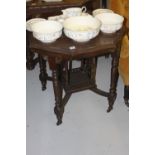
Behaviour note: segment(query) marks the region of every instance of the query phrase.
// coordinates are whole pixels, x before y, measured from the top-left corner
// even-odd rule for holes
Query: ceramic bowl
[[[61,10],[64,16],[68,17],[79,16],[83,13],[87,11],[85,10],[87,10],[85,6],[81,7],[82,8],[78,7],[72,7],[62,10]]]
[[[103,14],[99,14],[94,17],[98,19],[102,22],[100,23],[102,23],[101,30],[103,33],[114,33],[118,30],[121,29],[122,25],[123,25],[124,17],[120,15],[113,13],[101,13]]]
[[[54,21],[52,20],[60,22],[62,25],[63,23],[66,18],[63,14],[62,15],[50,16],[49,15],[48,20],[51,20]]]
[[[62,28],[63,28],[62,24],[58,23],[60,22],[54,21],[49,21],[45,20],[47,21],[41,21],[36,23],[31,26],[33,34],[34,37],[44,43],[50,43],[55,41],[56,40],[60,37],[61,37],[62,33]]]
[[[95,10],[92,12],[92,14],[94,17],[99,14],[104,13],[113,13],[113,11],[109,9],[107,9],[100,8]]]
[[[81,16],[93,16],[91,14],[84,12],[83,13],[82,11]]]
[[[32,31],[31,28],[31,26],[35,23],[42,21],[43,21],[47,20],[43,18],[33,18],[31,19],[26,22],[26,28],[28,31]]]
[[[63,24],[64,28],[64,32],[67,37],[75,41],[80,42],[84,42],[88,41],[93,38],[97,36],[99,34],[101,23],[99,20],[94,18],[90,16],[78,16],[74,17],[71,17],[65,20]]]

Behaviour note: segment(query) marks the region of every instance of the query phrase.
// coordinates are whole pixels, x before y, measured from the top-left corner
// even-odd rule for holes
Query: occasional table
[[[61,10],[70,7],[79,7],[86,6],[88,12],[92,11],[94,9],[93,6],[93,0],[64,0],[57,2],[46,2],[42,0],[32,0],[26,3],[26,20],[33,18],[39,17],[46,18],[49,16],[58,15],[62,14]],[[34,53],[32,53],[29,49],[29,40],[28,38],[29,32],[26,32],[27,37],[26,42],[26,57],[27,61],[26,63],[27,69],[31,70],[34,69],[36,63],[38,63],[38,56],[37,58],[33,58],[35,57]]]
[[[118,67],[120,54],[121,44],[122,39],[125,31],[123,26],[123,28],[117,32],[113,34],[106,35],[101,32],[97,37],[87,42],[83,43],[79,43],[72,40],[68,38],[63,34],[59,39],[52,43],[43,43],[37,40],[30,34],[30,48],[33,53],[38,53],[39,57],[40,73],[40,80],[42,84],[42,89],[45,90],[46,88],[46,84],[47,80],[51,80],[53,82],[53,86],[55,98],[55,106],[54,111],[57,117],[57,125],[61,124],[65,106],[71,95],[76,92],[89,89],[98,94],[107,97],[109,106],[108,107],[107,112],[110,112],[113,108],[114,103],[117,95],[116,86],[117,88],[118,74]],[[102,56],[107,54],[110,54],[112,58],[111,69],[111,77],[109,89],[109,92],[106,92],[97,88],[96,81],[97,57]],[[69,65],[74,60],[80,60],[81,64],[79,68],[73,68]],[[52,76],[50,78],[46,71],[46,62],[44,58],[45,56],[48,61],[49,66],[52,72]],[[65,91],[65,96],[63,97],[63,90]]]

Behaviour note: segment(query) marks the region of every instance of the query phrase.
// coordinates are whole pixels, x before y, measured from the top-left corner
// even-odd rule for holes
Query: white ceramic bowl
[[[92,13],[92,14],[94,17],[99,14],[106,13],[113,13],[113,11],[109,9],[98,8],[100,9],[95,9]]]
[[[54,21],[52,20],[60,22],[62,25],[63,23],[66,18],[63,14],[62,15],[50,16],[49,15],[48,20],[51,20]]]
[[[63,10],[60,11],[62,11],[64,16],[68,17],[79,16],[84,12],[86,12],[87,9],[84,5],[83,7],[79,8],[81,7],[73,7],[67,8]]]
[[[49,43],[53,42],[60,37],[61,37],[62,33],[62,28],[63,28],[62,24],[58,23],[60,22],[54,21],[49,21],[45,20],[47,21],[41,21],[36,23],[31,26],[33,32],[33,36],[37,39],[44,43]]]
[[[74,16],[76,17],[71,17],[65,20],[63,24],[64,26],[64,32],[67,37],[78,42],[84,42],[88,41],[93,38],[97,36],[99,34],[101,23],[99,20],[94,18],[90,16]]]
[[[103,14],[99,14],[94,17],[98,19],[102,22],[101,31],[104,33],[113,33],[120,29],[121,29],[122,25],[123,25],[124,17],[120,15],[113,13],[101,13]]]
[[[33,18],[31,19],[26,22],[26,28],[28,31],[32,31],[31,28],[31,26],[35,23],[42,21],[43,21],[47,20],[43,18]]]

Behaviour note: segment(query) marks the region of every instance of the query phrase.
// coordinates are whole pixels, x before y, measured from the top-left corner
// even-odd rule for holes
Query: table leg
[[[129,86],[125,85],[124,88],[124,99],[125,103],[129,108]]]
[[[90,76],[91,82],[95,84],[96,86],[96,72],[97,64],[96,60],[97,62],[96,58],[91,58],[90,61],[91,66],[91,70],[90,73],[91,71]]]
[[[108,106],[107,112],[110,112],[113,108],[113,106],[117,96],[116,87],[117,87],[118,77],[119,76],[118,71],[119,60],[120,54],[120,48],[118,48],[116,52],[112,54],[112,62],[111,73],[111,77],[110,88],[108,97],[109,107]]]
[[[60,125],[62,123],[62,119],[64,111],[64,105],[62,101],[63,90],[62,86],[61,75],[63,69],[60,61],[58,64],[57,60],[58,62],[57,58],[51,57],[49,57],[48,60],[50,69],[52,70],[52,75],[53,87],[55,98],[55,106],[54,111],[56,115],[57,119],[57,125]]]
[[[30,70],[34,69],[35,65],[34,58],[35,54],[32,52],[31,51],[29,47],[29,33],[31,32],[26,31],[26,66],[28,70]]]
[[[29,50],[31,49],[26,49],[26,60],[27,58],[26,62],[26,66],[28,70],[33,70],[35,66],[34,57],[34,53]]]
[[[39,60],[40,72],[39,78],[41,82],[42,86],[42,89],[43,91],[46,90],[47,77],[48,77],[46,70],[46,62],[41,55],[38,56]]]
[[[57,125],[60,125],[62,123],[62,119],[64,111],[64,105],[62,103],[62,88],[61,83],[59,78],[59,74],[60,74],[58,67],[57,69],[52,70],[53,82],[53,86],[55,97],[55,106],[54,111],[57,117]]]

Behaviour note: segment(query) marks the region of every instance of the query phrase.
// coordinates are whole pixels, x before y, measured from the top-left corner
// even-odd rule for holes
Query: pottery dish
[[[34,24],[33,24],[31,28],[32,28],[33,34],[34,37],[44,43],[50,43],[56,41],[60,36],[61,38],[63,26],[59,22],[55,21],[49,21],[45,20],[47,21],[41,21]]]
[[[99,14],[104,13],[113,13],[113,11],[109,9],[106,9],[101,8],[93,10],[92,14],[94,17]]]
[[[100,23],[102,23],[101,30],[103,33],[113,33],[119,30],[119,28],[120,30],[123,24],[124,18],[124,17],[118,14],[114,13],[101,13],[103,14],[99,14],[94,17],[98,19],[102,22]]]
[[[71,17],[65,20],[63,24],[64,28],[64,32],[67,37],[78,42],[85,42],[90,40],[91,39],[92,39],[98,35],[100,30],[101,22],[97,19],[93,18],[95,17],[89,16],[74,16],[76,17]]]
[[[31,26],[35,23],[42,21],[43,21],[47,20],[43,18],[33,18],[29,20],[27,20],[26,24],[26,28],[28,31],[32,31],[31,28]]]

